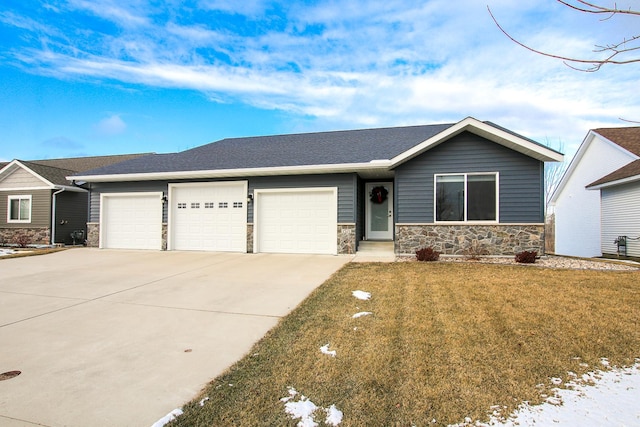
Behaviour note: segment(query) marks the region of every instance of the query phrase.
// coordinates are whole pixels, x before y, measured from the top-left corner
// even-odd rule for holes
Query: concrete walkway
[[[204,385],[249,351],[252,345],[334,272],[351,259],[346,256],[338,256],[126,251],[87,249],[82,248],[42,256],[0,260],[0,373],[19,370],[21,375],[0,382],[0,426],[148,426],[195,396]]]

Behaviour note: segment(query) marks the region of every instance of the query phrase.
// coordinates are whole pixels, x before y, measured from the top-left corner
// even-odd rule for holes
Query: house
[[[636,238],[640,236],[640,127],[626,127],[624,128],[604,128],[590,130],[580,146],[553,195],[550,202],[555,214],[556,254],[586,257],[618,255],[618,246],[615,242],[619,236],[627,236],[627,255],[640,257],[640,242]]]
[[[290,253],[340,254],[354,253],[362,240],[393,241],[396,254],[412,254],[419,248],[428,246],[447,254],[461,254],[473,244],[484,246],[491,254],[512,254],[522,250],[543,251],[544,227],[544,161],[562,161],[562,154],[492,123],[466,118],[458,123],[226,139],[178,153],[150,155],[75,175],[72,179],[85,181],[91,184],[90,220],[88,224],[88,244],[105,248],[118,248]]]
[[[84,241],[88,208],[88,190],[74,185],[66,176],[141,156],[141,154],[128,155],[85,157],[28,161],[16,160],[6,163],[0,164],[0,236],[0,244],[15,243],[19,237],[23,243],[34,244],[74,243],[74,240]],[[74,239],[70,234],[78,229],[84,235],[76,234]]]

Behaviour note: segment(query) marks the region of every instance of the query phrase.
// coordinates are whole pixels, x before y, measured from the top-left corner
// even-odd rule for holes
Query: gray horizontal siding
[[[499,172],[500,223],[543,223],[543,163],[539,161],[470,133],[466,132],[451,139],[398,167],[395,172],[396,194],[396,222],[401,223],[434,223],[434,174],[445,173]]]
[[[255,189],[313,187],[338,187],[338,222],[354,223],[356,216],[356,182],[357,178],[355,174],[338,174],[336,175],[307,175],[285,176],[254,177],[236,180],[240,181],[247,180],[250,194]],[[148,181],[142,182],[93,183],[90,202],[90,222],[99,222],[100,200],[100,193],[155,192],[161,191],[168,195],[168,181]],[[253,204],[248,204],[248,222],[253,222]],[[163,221],[167,223],[167,203],[163,210]],[[199,180],[198,182],[233,181],[229,179],[225,180]],[[171,181],[171,183],[183,183],[192,181]]]
[[[45,227],[50,227],[51,211],[51,190],[46,189],[42,190],[32,190],[0,191],[0,227],[5,228]],[[31,223],[8,223],[8,196],[14,196],[17,195],[32,195],[32,202]]]

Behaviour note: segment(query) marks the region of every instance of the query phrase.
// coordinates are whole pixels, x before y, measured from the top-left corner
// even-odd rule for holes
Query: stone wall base
[[[337,229],[337,250],[338,254],[354,254],[356,251],[356,228],[355,224],[338,224]]]
[[[511,256],[525,250],[538,252],[541,256],[544,252],[544,224],[498,224],[496,225],[395,225],[396,253],[413,255],[419,249],[429,247],[445,255],[505,255]]]
[[[46,245],[50,244],[50,228],[32,228],[26,227],[24,228],[6,228],[0,229],[0,244],[13,245],[23,245],[21,244],[30,245]]]
[[[254,240],[253,229],[253,224],[248,222],[247,227],[247,253],[253,253],[253,244]]]
[[[87,247],[99,247],[99,237],[100,223],[92,223],[88,222],[87,225]]]

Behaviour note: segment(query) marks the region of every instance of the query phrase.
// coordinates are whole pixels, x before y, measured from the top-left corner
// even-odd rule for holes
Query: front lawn
[[[294,426],[305,418],[293,419],[285,410],[295,414],[315,404],[314,420],[321,425],[334,425],[342,412],[341,426],[415,426],[452,424],[472,420],[488,421],[491,412],[511,413],[523,400],[539,404],[560,379],[570,380],[569,371],[578,374],[603,368],[602,357],[613,366],[632,365],[640,353],[640,272],[616,272],[560,270],[468,263],[412,263],[364,264],[350,263],[332,277],[256,345],[246,357],[208,385],[202,394],[186,405],[172,426]],[[371,293],[370,300],[360,300],[351,293],[357,289]],[[370,312],[354,319],[353,314]]]

